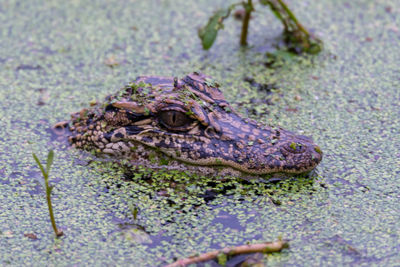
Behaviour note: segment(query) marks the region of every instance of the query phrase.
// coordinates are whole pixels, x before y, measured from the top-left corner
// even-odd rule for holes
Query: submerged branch
[[[256,244],[245,245],[234,247],[229,247],[205,253],[198,256],[193,256],[183,259],[177,261],[173,263],[167,265],[164,267],[181,267],[196,263],[212,260],[218,257],[219,255],[224,254],[229,256],[233,256],[241,254],[255,253],[259,252],[264,253],[280,252],[283,249],[288,247],[288,242],[281,240],[273,242],[268,242]]]

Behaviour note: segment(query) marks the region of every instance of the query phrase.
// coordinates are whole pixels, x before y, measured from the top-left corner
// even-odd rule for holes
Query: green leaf
[[[202,42],[203,49],[208,50],[213,44],[217,36],[218,31],[223,28],[223,20],[229,17],[231,11],[233,7],[233,6],[228,7],[230,8],[217,10],[214,14],[209,20],[207,24],[199,30],[198,35]]]
[[[278,50],[272,53],[267,53],[267,59],[268,59],[266,63],[270,68],[276,68],[280,67],[284,64],[290,64],[296,60],[296,55],[293,53],[288,51],[282,50]]]
[[[137,218],[138,212],[139,212],[138,207],[131,204],[129,207],[133,216],[134,220],[138,219]]]
[[[227,255],[224,253],[222,252],[218,254],[217,257],[218,264],[223,265],[221,266],[226,266],[227,261],[228,259],[227,260]]]
[[[47,176],[47,174],[43,167],[43,166],[38,158],[35,153],[32,152],[32,155],[34,159],[39,167],[45,179]]]
[[[290,149],[291,148],[294,150],[298,149],[297,148],[297,144],[294,142],[293,141],[290,145]]]
[[[47,162],[46,166],[47,174],[49,174],[51,166],[53,162],[54,156],[54,151],[52,150],[51,149],[48,153]]]
[[[323,48],[323,42],[321,40],[316,37],[311,35],[309,38],[310,46],[306,51],[308,53],[314,55],[314,54],[318,54]]]

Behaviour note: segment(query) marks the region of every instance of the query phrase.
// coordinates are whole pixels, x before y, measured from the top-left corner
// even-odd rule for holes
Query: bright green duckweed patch
[[[287,1],[300,20],[310,29],[314,29],[324,42],[324,51],[316,57],[296,58],[281,54],[280,69],[267,69],[268,59],[264,52],[271,51],[271,45],[282,29],[279,21],[271,14],[250,22],[249,49],[243,51],[235,41],[240,33],[240,23],[228,19],[229,26],[221,32],[212,50],[204,52],[197,37],[197,27],[204,25],[212,11],[223,5],[224,1],[47,1],[6,1],[0,4],[0,159],[0,265],[119,265],[153,266],[171,262],[173,258],[244,243],[276,240],[280,236],[290,240],[290,249],[267,257],[265,262],[270,265],[364,265],[395,266],[400,264],[400,208],[399,201],[400,151],[400,70],[400,10],[395,0],[355,1]],[[210,75],[220,84],[226,96],[241,112],[259,120],[313,136],[324,153],[324,159],[311,179],[304,178],[267,184],[260,181],[244,182],[236,179],[220,180],[202,177],[189,177],[176,172],[137,173],[113,163],[92,161],[89,155],[69,148],[64,137],[56,137],[48,130],[54,122],[68,119],[70,112],[78,111],[127,84],[138,75],[149,74],[181,76],[196,69]],[[41,175],[31,156],[29,140],[40,158],[44,158],[49,149],[54,149],[55,155],[50,181],[54,186],[52,199],[57,225],[66,235],[55,241],[48,217],[44,192],[37,180]],[[255,83],[246,82],[245,77],[253,79]],[[265,16],[263,11],[253,16]]]

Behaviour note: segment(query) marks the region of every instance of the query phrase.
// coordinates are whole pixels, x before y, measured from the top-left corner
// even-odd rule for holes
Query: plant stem
[[[46,196],[48,207],[51,223],[56,236],[59,237],[63,235],[63,232],[58,230],[56,225],[54,216],[52,207],[51,198],[51,188],[48,183],[48,177],[45,178],[46,192]]]
[[[277,0],[278,2],[285,11],[289,17],[296,25],[300,31],[301,31],[308,36],[309,36],[309,32],[300,24],[295,16],[288,7],[283,1],[284,0]]]
[[[243,4],[245,11],[245,15],[243,19],[242,29],[241,34],[240,45],[245,46],[247,45],[247,36],[250,18],[251,18],[251,13],[254,9],[253,7],[252,0],[248,0],[248,2]]]
[[[51,149],[48,154],[46,165],[46,169],[44,168],[39,159],[33,151],[32,155],[34,159],[41,171],[44,179],[44,187],[45,187],[47,203],[51,222],[53,229],[57,238],[63,235],[62,231],[57,229],[54,217],[51,201],[51,193],[53,188],[54,187],[49,185],[49,175],[51,166],[53,162],[54,157],[54,153]]]
[[[308,32],[304,26],[300,23],[296,17],[283,0],[268,0],[264,3],[269,5],[272,11],[275,15],[282,23],[284,27],[284,33],[285,41],[289,49],[292,49],[298,53],[303,52],[314,54],[318,53],[322,48],[322,41]]]

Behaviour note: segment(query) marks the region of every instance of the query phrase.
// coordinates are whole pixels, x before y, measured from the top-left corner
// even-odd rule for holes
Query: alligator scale
[[[220,174],[232,174],[243,173],[257,175],[276,173],[303,173],[311,171],[322,160],[322,151],[310,138],[292,133],[281,128],[264,125],[243,117],[234,111],[230,104],[226,101],[218,86],[203,74],[193,73],[181,79],[170,77],[148,76],[138,77],[135,81],[114,94],[107,97],[103,103],[97,103],[90,107],[72,115],[72,119],[68,123],[70,132],[69,141],[74,147],[111,155],[116,158],[128,159],[132,162],[150,167],[177,168],[190,170],[207,174],[216,171]]]

